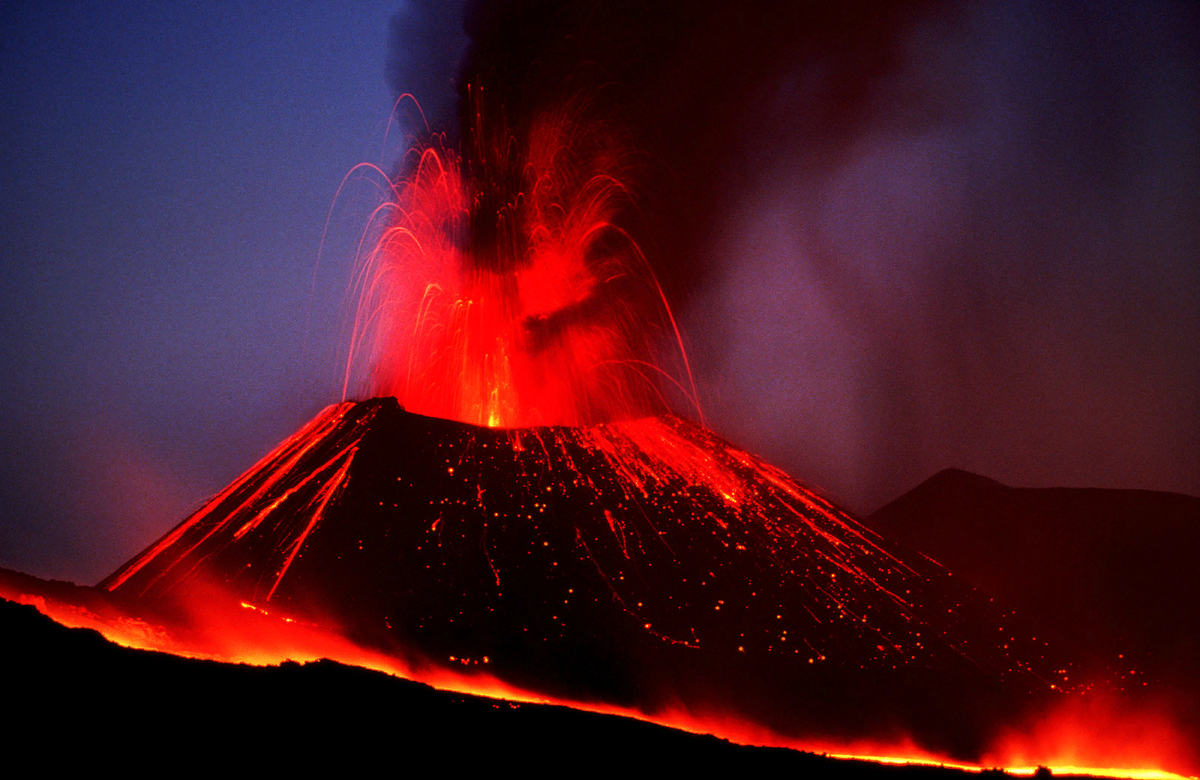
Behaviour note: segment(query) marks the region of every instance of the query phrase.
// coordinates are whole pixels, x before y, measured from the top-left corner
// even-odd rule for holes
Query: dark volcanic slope
[[[947,469],[868,517],[869,524],[892,537],[922,550],[1052,630],[1113,662],[1122,654],[1153,678],[1200,693],[1200,607],[1200,579],[1196,575],[1196,563],[1200,558],[1200,498],[1162,492],[1098,489],[1017,489],[964,471]]]
[[[839,509],[779,472],[696,426],[675,418],[648,419],[589,428],[489,429],[404,413],[392,398],[332,406],[188,520],[101,584],[118,595],[149,599],[185,594],[201,580],[222,585],[237,597],[305,613],[333,614],[357,639],[445,663],[464,659],[518,685],[557,695],[652,708],[671,701],[745,711],[775,728],[812,734],[878,736],[894,725],[919,735],[931,746],[967,754],[978,747],[983,730],[1028,704],[1030,691],[1048,691],[1051,665],[1040,660],[1044,648],[926,558],[904,553]]]

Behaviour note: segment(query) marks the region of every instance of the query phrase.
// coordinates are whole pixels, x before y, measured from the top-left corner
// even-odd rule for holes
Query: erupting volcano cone
[[[934,562],[896,547],[788,476],[693,424],[675,417],[647,418],[583,428],[492,429],[404,412],[393,398],[330,406],[199,511],[101,583],[107,590],[142,598],[174,597],[215,584],[238,598],[302,615],[331,616],[355,639],[430,662],[480,669],[517,685],[554,695],[655,709],[670,703],[744,716],[785,732],[832,736],[879,735],[894,726],[959,754],[977,749],[984,711],[988,725],[1028,704],[1029,694],[1051,688],[1039,654],[1045,649]]]

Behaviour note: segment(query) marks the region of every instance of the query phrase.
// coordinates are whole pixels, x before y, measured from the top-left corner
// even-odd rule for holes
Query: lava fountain
[[[540,116],[524,135],[523,145],[503,127],[490,131],[477,108],[466,159],[435,143],[414,150],[406,160],[408,170],[394,186],[395,200],[378,211],[382,234],[360,267],[359,297],[346,380],[366,366],[374,396],[395,396],[408,411],[487,426],[580,425],[660,413],[668,408],[661,386],[673,373],[660,369],[658,355],[665,336],[673,342],[686,376],[686,360],[671,311],[638,245],[618,221],[632,204],[623,176],[628,160],[610,128],[581,120],[582,110],[569,108]],[[675,385],[694,401],[695,391],[689,380]]]

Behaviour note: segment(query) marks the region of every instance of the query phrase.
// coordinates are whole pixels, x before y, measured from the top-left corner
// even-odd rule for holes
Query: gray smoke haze
[[[1144,488],[1200,493],[1200,32],[1193,3],[1065,4],[973,3],[915,21],[903,34],[900,67],[871,86],[865,110],[835,157],[818,154],[803,140],[814,98],[819,102],[828,62],[805,63],[770,84],[756,110],[746,114],[740,161],[725,171],[737,194],[711,230],[713,275],[688,305],[686,318],[711,425],[797,475],[829,490],[860,511],[870,511],[943,467],[958,466],[1013,484]]]

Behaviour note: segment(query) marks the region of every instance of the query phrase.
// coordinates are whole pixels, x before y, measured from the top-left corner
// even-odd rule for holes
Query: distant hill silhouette
[[[946,469],[869,516],[866,522],[884,535],[926,553],[953,571],[1006,602],[1057,638],[1094,653],[1126,674],[1133,666],[1166,689],[1184,692],[1190,720],[1197,722],[1196,702],[1200,696],[1200,540],[1200,498],[1178,494],[1137,490],[1051,488],[1013,488],[964,470]],[[1134,674],[1125,684],[1139,686],[1139,678]]]

